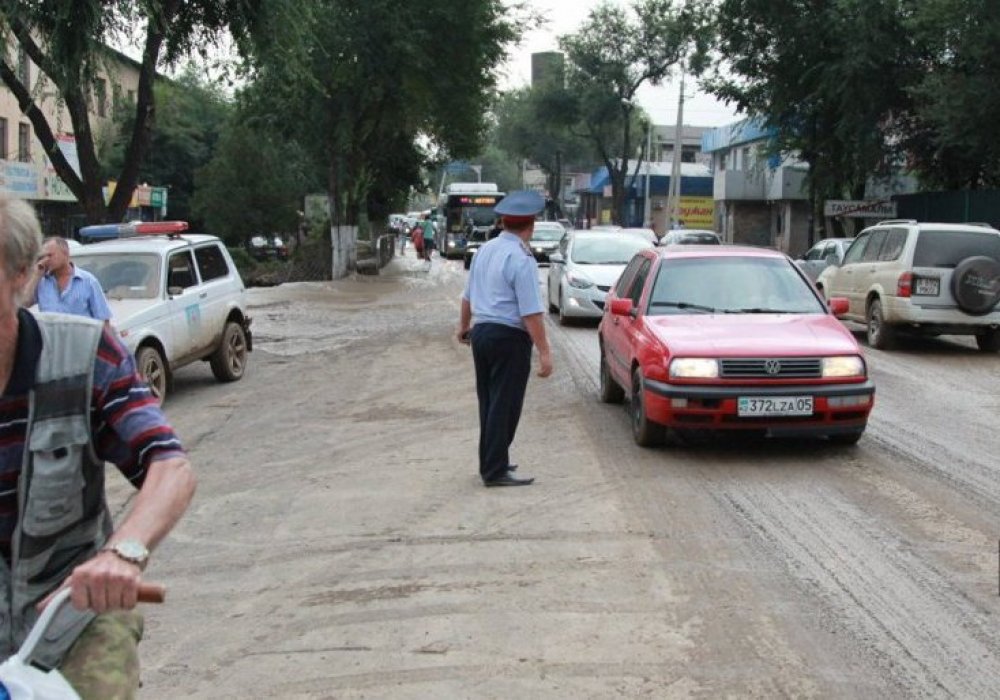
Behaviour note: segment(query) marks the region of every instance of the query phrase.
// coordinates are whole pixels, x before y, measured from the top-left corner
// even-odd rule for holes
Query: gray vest
[[[35,385],[29,395],[29,413],[23,462],[18,484],[19,520],[12,539],[10,568],[0,558],[0,659],[15,652],[39,615],[34,607],[79,565],[97,553],[112,531],[112,522],[105,498],[104,466],[95,453],[90,432],[90,411],[94,367],[103,324],[87,318],[58,314],[37,314],[43,346],[37,369]],[[31,660],[47,668],[55,668],[95,614],[89,611],[79,612],[68,604],[53,620]]]

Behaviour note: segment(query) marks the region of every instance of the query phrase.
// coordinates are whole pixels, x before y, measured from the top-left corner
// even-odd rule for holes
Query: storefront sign
[[[38,199],[40,194],[39,181],[39,168],[33,164],[10,161],[0,161],[0,191],[14,197],[29,199]]]
[[[712,230],[714,226],[714,197],[703,197],[681,196],[680,201],[680,208],[679,219],[684,222],[685,228],[698,228]]]
[[[897,205],[896,201],[874,200],[826,200],[824,206],[824,215],[830,217],[836,216],[849,217],[890,219],[897,217]]]

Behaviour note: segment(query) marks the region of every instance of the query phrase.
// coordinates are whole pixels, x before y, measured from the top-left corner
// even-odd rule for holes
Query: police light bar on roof
[[[137,222],[118,224],[95,225],[82,227],[79,231],[80,237],[85,240],[102,240],[131,237],[143,235],[176,235],[188,229],[188,223],[184,221],[160,221],[158,222]]]

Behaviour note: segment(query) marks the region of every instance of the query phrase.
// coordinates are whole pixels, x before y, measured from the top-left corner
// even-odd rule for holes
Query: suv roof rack
[[[918,224],[917,220],[913,219],[891,219],[879,221],[876,225],[904,224]]]
[[[986,222],[965,222],[965,225],[983,227],[992,229],[997,228],[993,224]]]

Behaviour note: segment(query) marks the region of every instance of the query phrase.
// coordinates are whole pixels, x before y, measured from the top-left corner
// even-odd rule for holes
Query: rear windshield
[[[676,242],[680,244],[719,244],[720,242],[719,238],[714,234],[710,233],[692,233],[690,234],[685,234]]]
[[[914,254],[913,267],[930,267],[953,268],[964,259],[973,256],[988,256],[1000,262],[1000,235],[986,231],[943,231],[925,230],[920,232]]]

